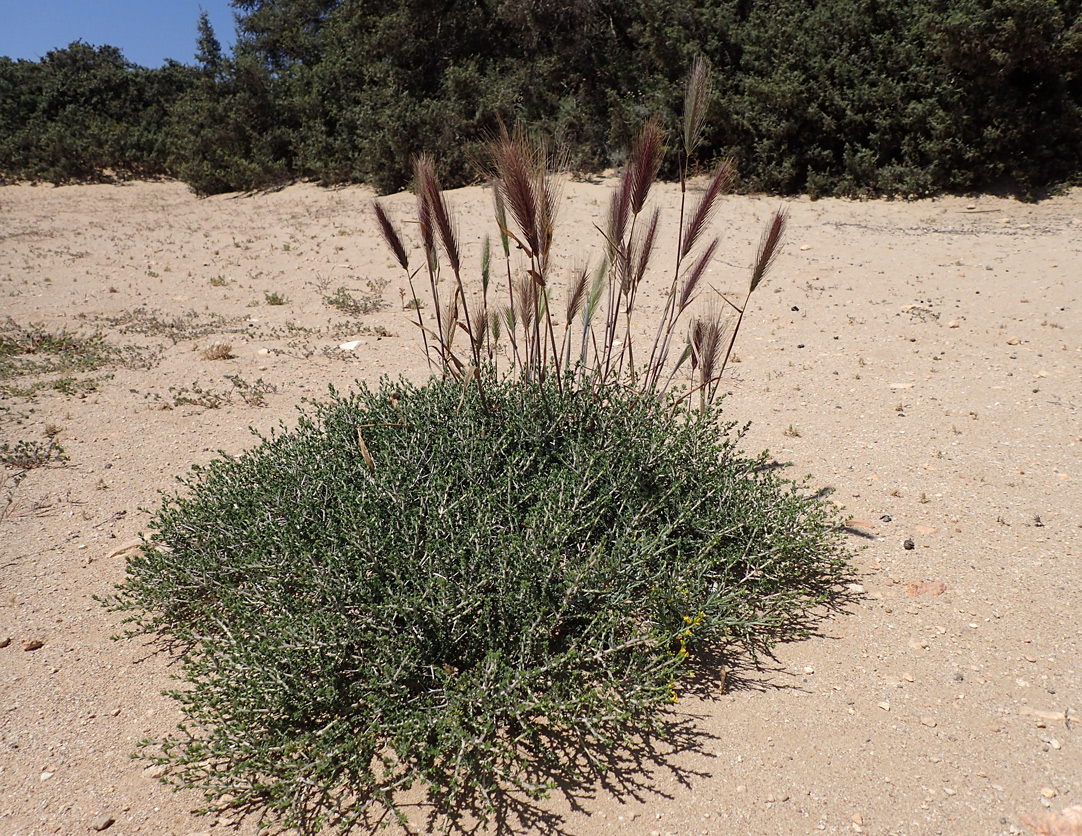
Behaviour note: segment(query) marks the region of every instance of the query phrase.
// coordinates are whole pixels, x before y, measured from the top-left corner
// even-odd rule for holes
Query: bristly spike
[[[677,305],[677,316],[685,310],[694,298],[699,283],[720,242],[719,238],[714,238],[697,260],[689,271],[682,288]]]
[[[780,208],[775,214],[769,227],[765,230],[761,239],[755,265],[752,274],[750,283],[749,294],[755,290],[781,251],[784,234],[788,219],[788,211]]]
[[[694,58],[689,76],[685,94],[683,143],[686,157],[690,157],[700,141],[705,124],[708,97],[710,86],[710,71],[706,62],[701,56]]]
[[[482,287],[483,293],[487,294],[490,285],[491,269],[491,244],[489,235],[485,234],[483,242],[481,265],[481,271]]]
[[[408,258],[400,236],[383,207],[378,201],[373,201],[373,207],[382,235],[402,268],[408,271]]]
[[[433,163],[431,158],[422,155],[423,164],[418,168],[421,201],[427,204],[430,219],[436,230],[453,272],[458,276],[460,269],[460,257],[456,231],[452,221],[450,211]]]
[[[587,284],[589,276],[589,265],[583,265],[581,269],[575,271],[573,280],[568,293],[565,322],[569,323],[578,315],[586,301],[587,295]]]
[[[502,247],[505,259],[510,256],[510,245],[507,225],[506,206],[503,199],[503,193],[499,183],[493,184],[493,196],[496,219],[499,227]]]
[[[717,166],[705,190],[700,196],[691,215],[691,219],[684,233],[684,237],[681,249],[681,258],[686,257],[693,248],[699,238],[705,230],[716,207],[718,198],[728,190],[731,181],[732,167],[730,160],[724,160]]]
[[[612,258],[615,250],[623,239],[625,235],[630,214],[632,174],[630,165],[622,176],[619,187],[611,194],[609,209],[608,226],[605,232],[610,258]]]
[[[664,154],[663,134],[659,118],[654,116],[646,121],[636,141],[629,164],[630,178],[630,207],[633,214],[638,215],[644,207],[650,188],[657,176]]]
[[[426,196],[424,184],[429,172],[435,171],[430,157],[424,153],[414,158],[414,187],[418,202],[418,218],[423,247],[430,270],[436,263],[433,220],[431,206]]]
[[[633,267],[634,275],[634,284],[636,288],[645,275],[654,247],[660,215],[660,210],[655,208],[644,239],[637,251],[637,257]]]

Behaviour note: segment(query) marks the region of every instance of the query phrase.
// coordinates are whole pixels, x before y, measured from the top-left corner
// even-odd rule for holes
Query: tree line
[[[198,21],[194,64],[171,61],[156,70],[133,65],[114,47],[74,43],[35,62],[0,58],[0,180],[62,183],[118,178],[177,177],[200,195],[271,187],[300,178],[331,184],[364,182],[385,193],[409,184],[412,158],[423,150],[438,159],[444,184],[459,185],[478,179],[477,161],[501,124],[524,123],[555,138],[575,170],[591,172],[622,163],[633,130],[646,114],[658,113],[669,126],[678,125],[684,79],[694,56],[703,56],[713,68],[704,157],[733,157],[742,189],[817,195],[902,194],[995,190],[1030,197],[1078,180],[1082,167],[1082,0],[234,0],[238,39],[232,51],[224,52],[204,12]]]

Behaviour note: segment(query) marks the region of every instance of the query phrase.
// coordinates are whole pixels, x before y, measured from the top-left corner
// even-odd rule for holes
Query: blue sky
[[[51,50],[64,47],[77,39],[96,46],[109,45],[119,47],[129,61],[147,67],[160,67],[168,57],[187,64],[194,63],[198,18],[201,10],[207,11],[216,34],[224,49],[229,50],[234,42],[233,10],[228,0],[0,0],[0,55],[15,59],[38,60]]]

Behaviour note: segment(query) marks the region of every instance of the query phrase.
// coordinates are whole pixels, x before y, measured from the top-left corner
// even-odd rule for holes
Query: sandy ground
[[[508,822],[508,832],[583,834],[999,834],[1031,831],[1024,824],[1082,801],[1082,191],[1032,205],[987,197],[911,202],[788,201],[792,225],[785,252],[752,300],[727,386],[729,417],[753,422],[746,447],[765,448],[832,494],[854,519],[855,602],[819,624],[817,636],[784,645],[763,667],[733,671],[727,691],[683,699],[676,709],[696,731],[680,750],[602,786],[540,804],[534,824]],[[201,800],[194,792],[173,793],[131,756],[139,740],[169,733],[180,716],[162,690],[172,686],[170,659],[136,640],[113,641],[120,620],[95,602],[125,576],[120,548],[139,535],[162,492],[193,464],[252,445],[251,433],[292,421],[301,400],[385,374],[422,378],[427,372],[415,329],[403,307],[404,278],[376,234],[368,191],[298,185],[273,194],[197,200],[179,183],[54,188],[22,186],[0,188],[0,320],[104,336],[125,358],[53,386],[60,374],[0,379],[0,444],[57,439],[69,459],[23,473],[7,466],[0,496],[0,797],[0,834],[226,834],[233,826],[191,813]],[[708,278],[720,289],[740,294],[762,227],[779,200],[732,196],[714,221],[724,244]],[[602,216],[612,182],[569,182],[555,241],[567,265],[602,249],[594,224]],[[471,264],[477,264],[481,232],[494,232],[487,192],[475,187],[450,194]],[[671,253],[679,190],[668,185],[655,192],[666,226],[665,258]],[[382,310],[353,316],[326,304],[339,287]],[[660,300],[663,270],[645,297],[644,321]],[[399,220],[412,212],[412,196],[386,200]],[[205,359],[206,348],[228,343],[230,359]]]

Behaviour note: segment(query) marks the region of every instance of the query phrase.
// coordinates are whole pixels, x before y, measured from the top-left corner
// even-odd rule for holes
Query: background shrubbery
[[[1078,0],[615,0],[430,4],[425,0],[235,0],[241,36],[232,55],[222,55],[205,17],[198,26],[198,68],[174,63],[152,71],[128,64],[114,48],[72,44],[37,63],[0,59],[0,178],[54,181],[165,174],[182,177],[200,194],[262,187],[299,176],[330,182],[364,181],[385,192],[409,183],[412,157],[423,150],[440,158],[445,185],[460,185],[476,176],[470,158],[500,122],[524,121],[547,130],[567,146],[573,166],[586,171],[618,164],[643,113],[668,112],[693,55],[704,55],[715,70],[708,152],[736,157],[744,188],[813,194],[928,193],[941,190],[1008,189],[1025,197],[1078,178],[1082,165],[1082,2]]]

